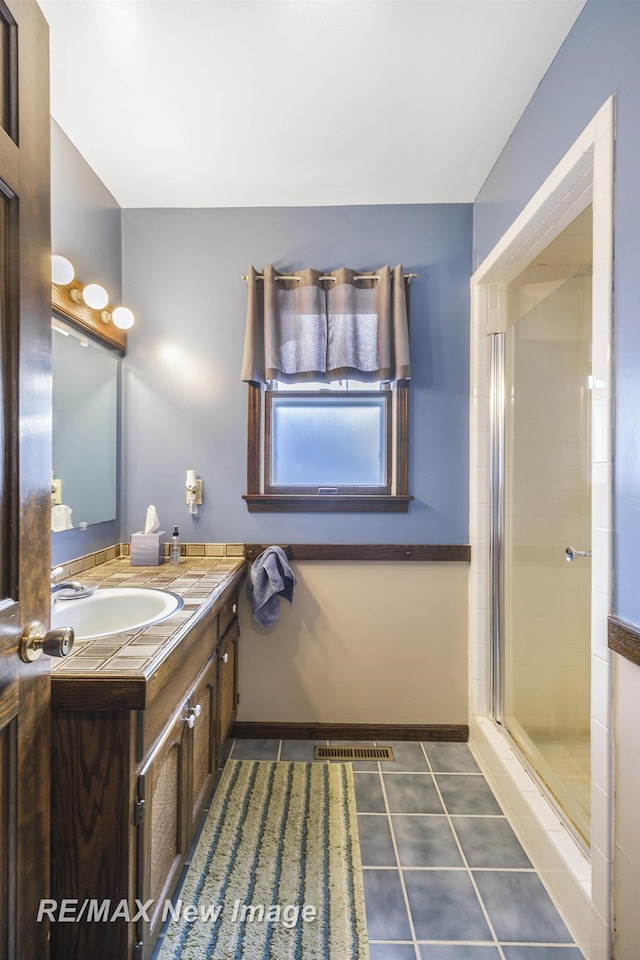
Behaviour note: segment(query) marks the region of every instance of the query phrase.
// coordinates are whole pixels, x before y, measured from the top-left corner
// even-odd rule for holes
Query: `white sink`
[[[151,624],[166,619],[183,606],[183,598],[168,591],[144,588],[125,587],[99,589],[89,597],[68,600],[54,599],[52,606],[51,628],[73,627],[76,640],[100,638],[123,632],[133,632]]]

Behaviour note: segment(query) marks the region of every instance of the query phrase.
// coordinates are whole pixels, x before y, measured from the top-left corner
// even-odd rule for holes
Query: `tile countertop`
[[[221,607],[229,588],[235,588],[243,578],[246,564],[241,557],[182,557],[179,566],[167,564],[145,567],[131,567],[128,558],[115,559],[99,565],[79,575],[84,583],[110,587],[143,587],[169,590],[183,597],[184,606],[165,620],[134,632],[75,642],[72,652],[67,658],[51,658],[52,706],[68,705],[74,682],[81,688],[83,681],[91,681],[93,689],[108,693],[109,686],[137,688],[144,686],[189,631],[207,613]]]

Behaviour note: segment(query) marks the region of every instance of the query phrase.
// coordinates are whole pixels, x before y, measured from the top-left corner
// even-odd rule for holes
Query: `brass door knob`
[[[32,621],[25,629],[21,637],[20,648],[20,655],[23,661],[28,663],[37,660],[43,653],[48,656],[59,657],[66,657],[71,653],[74,642],[74,630],[70,627],[56,629],[48,631],[40,621]]]

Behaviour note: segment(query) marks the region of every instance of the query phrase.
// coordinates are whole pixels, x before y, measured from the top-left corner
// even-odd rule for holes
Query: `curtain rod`
[[[300,283],[301,277],[293,275],[281,275],[274,278],[276,280],[296,281]],[[353,280],[370,280],[379,281],[380,278],[376,275],[354,275]],[[408,284],[413,279],[418,277],[417,273],[404,274],[403,278]],[[323,281],[328,279],[336,283],[336,277],[329,275],[321,275],[318,279]],[[256,280],[264,280],[264,275],[256,274]],[[248,275],[242,275],[241,280],[248,280]]]

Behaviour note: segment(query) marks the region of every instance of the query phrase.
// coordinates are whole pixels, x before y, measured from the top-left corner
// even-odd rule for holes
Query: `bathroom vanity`
[[[205,813],[237,709],[238,591],[246,569],[242,558],[183,558],[179,566],[132,568],[124,557],[101,565],[82,575],[82,580],[109,586],[150,586],[181,593],[185,605],[167,620],[136,632],[76,643],[72,656],[57,663],[52,672],[52,899],[70,901],[68,922],[51,922],[51,960],[87,957],[97,960],[148,960],[162,925],[164,905],[175,891],[193,841]]]

